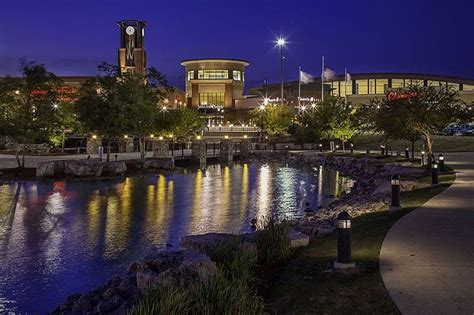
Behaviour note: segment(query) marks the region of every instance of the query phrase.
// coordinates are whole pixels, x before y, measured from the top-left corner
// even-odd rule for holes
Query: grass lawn
[[[439,179],[440,185],[436,187],[428,187],[402,193],[402,209],[396,212],[382,211],[361,216],[352,220],[352,258],[360,267],[352,271],[326,272],[331,266],[331,262],[335,260],[337,255],[337,237],[335,233],[327,237],[313,240],[308,247],[302,249],[296,253],[296,257],[285,266],[273,282],[267,300],[269,307],[279,314],[398,314],[398,310],[390,298],[384,286],[379,270],[379,253],[384,237],[392,225],[403,216],[424,203],[434,196],[446,189],[455,180],[455,174],[451,171],[440,175]],[[429,181],[430,176],[423,180]]]
[[[474,137],[464,136],[435,136],[434,140],[433,149],[435,153],[452,152],[470,152],[474,151]],[[379,135],[366,134],[355,136],[352,140],[355,149],[360,150],[364,150],[368,149],[380,151],[380,145],[383,144],[383,137]],[[409,141],[401,140],[396,140],[394,141],[388,141],[386,145],[391,146],[394,152],[399,151],[403,153],[406,147],[412,148]],[[423,149],[421,140],[416,142],[415,147],[416,152],[421,152]]]

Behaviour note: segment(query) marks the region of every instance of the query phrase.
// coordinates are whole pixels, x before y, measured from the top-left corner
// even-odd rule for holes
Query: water
[[[252,230],[249,223],[252,218],[261,218],[272,216],[294,218],[304,215],[304,203],[308,200],[313,208],[330,201],[348,186],[348,180],[336,172],[323,169],[304,169],[272,164],[249,163],[230,166],[216,165],[203,170],[188,170],[183,174],[178,174],[96,181],[21,182],[0,186],[0,313],[7,311],[45,313],[52,310],[69,295],[76,292],[86,292],[115,275],[123,273],[131,262],[141,259],[148,250],[162,248],[176,249],[182,235],[211,232],[244,232]]]

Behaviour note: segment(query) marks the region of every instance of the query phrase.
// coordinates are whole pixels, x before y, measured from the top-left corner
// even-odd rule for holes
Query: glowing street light
[[[283,37],[279,37],[276,41],[277,46],[279,47],[280,53],[280,69],[281,89],[281,98],[280,102],[282,106],[283,105],[284,91],[284,80],[283,61],[284,58],[283,53],[283,47],[285,46],[286,42],[286,41]]]

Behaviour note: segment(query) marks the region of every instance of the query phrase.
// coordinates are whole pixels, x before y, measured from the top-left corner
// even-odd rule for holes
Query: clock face
[[[126,29],[126,33],[129,35],[133,35],[135,32],[135,28],[132,26],[128,26]]]

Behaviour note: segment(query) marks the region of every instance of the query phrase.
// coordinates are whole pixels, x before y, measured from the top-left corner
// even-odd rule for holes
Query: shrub
[[[189,314],[191,310],[191,301],[188,293],[186,290],[179,287],[160,287],[151,291],[144,297],[140,299],[139,303],[132,308],[130,315],[158,315],[181,314]]]
[[[280,222],[278,222],[273,218],[268,219],[264,225],[264,229],[258,231],[256,235],[256,239],[258,254],[258,263],[273,265],[288,259],[291,253],[290,242],[288,236],[288,231],[289,227],[288,222],[284,220]]]

